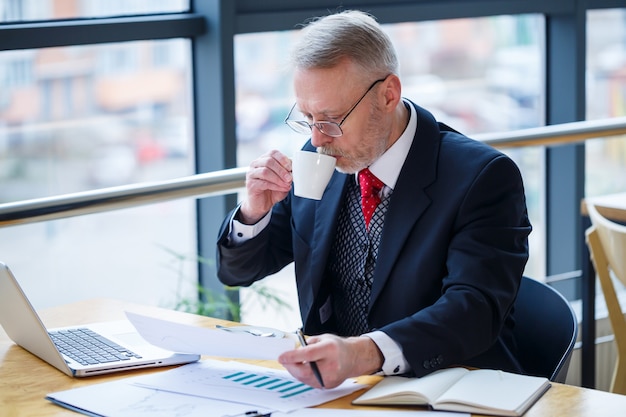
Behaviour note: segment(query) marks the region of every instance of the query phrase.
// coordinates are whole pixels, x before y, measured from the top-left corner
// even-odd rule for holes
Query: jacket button
[[[429,369],[430,367],[430,362],[427,360],[426,359],[423,363],[423,367],[426,369]]]
[[[393,371],[394,374],[399,372],[400,368],[399,364],[398,366],[395,367]]]

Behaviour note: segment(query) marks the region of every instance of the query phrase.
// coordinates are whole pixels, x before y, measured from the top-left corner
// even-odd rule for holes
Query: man
[[[294,377],[312,386],[320,387],[309,363],[315,361],[326,387],[335,387],[347,378],[370,373],[423,375],[450,365],[485,367],[521,372],[511,332],[514,322],[511,310],[528,256],[529,224],[522,181],[517,167],[508,157],[437,122],[430,113],[402,97],[397,60],[391,41],[372,17],[357,11],[347,11],[317,19],[306,26],[293,53],[296,102],[286,121],[294,130],[311,135],[304,148],[335,156],[337,168],[320,202],[293,195],[290,158],[274,150],[252,162],[246,178],[247,198],[225,220],[218,241],[218,277],[228,285],[249,285],[294,261],[301,315],[308,338],[308,346],[282,354],[278,359]],[[359,183],[367,168],[382,182],[369,198]],[[371,218],[366,219],[360,205],[362,199],[380,199]]]

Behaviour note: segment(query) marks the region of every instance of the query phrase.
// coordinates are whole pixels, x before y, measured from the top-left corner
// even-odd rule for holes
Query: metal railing
[[[23,224],[102,212],[171,200],[179,198],[192,197],[200,198],[217,195],[229,194],[245,186],[245,175],[247,168],[230,169],[157,182],[147,182],[130,185],[106,188],[42,198],[0,204],[0,227],[12,225]]]
[[[192,197],[201,198],[209,196],[231,194],[244,187],[247,168],[235,168],[195,175],[171,180],[106,188],[49,197],[0,204],[0,227],[64,218],[144,205],[180,198]],[[600,120],[575,122],[508,132],[473,135],[474,138],[498,148],[507,148],[529,146],[550,146],[580,142],[585,140],[626,134],[626,117]]]

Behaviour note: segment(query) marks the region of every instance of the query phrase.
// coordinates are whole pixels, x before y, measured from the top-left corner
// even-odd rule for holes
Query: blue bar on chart
[[[313,388],[298,381],[284,379],[276,377],[272,377],[265,375],[259,375],[240,371],[225,376],[222,378],[249,387],[250,387],[272,391],[278,393],[281,398],[290,398],[307,392],[313,390]]]

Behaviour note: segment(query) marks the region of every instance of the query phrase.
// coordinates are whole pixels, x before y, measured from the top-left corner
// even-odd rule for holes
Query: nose
[[[324,146],[332,142],[334,138],[323,133],[316,127],[313,127],[313,128],[311,132],[311,144],[317,148]]]

